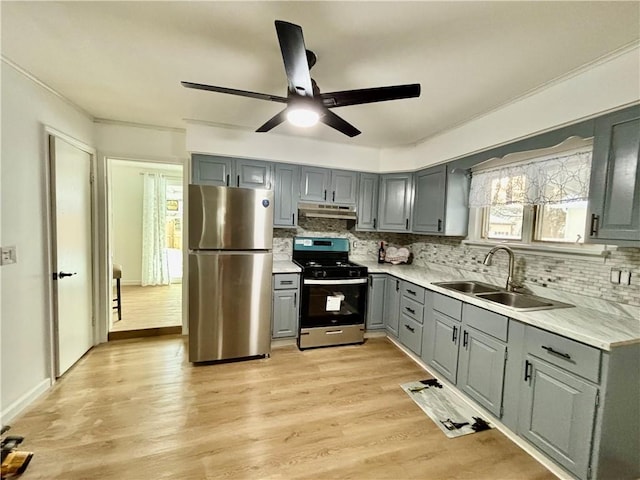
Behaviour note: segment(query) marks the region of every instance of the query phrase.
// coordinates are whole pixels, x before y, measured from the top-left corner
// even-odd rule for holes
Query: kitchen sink
[[[542,297],[527,294],[512,292],[500,291],[502,292],[482,293],[476,294],[476,297],[512,308],[521,311],[529,311],[549,309],[574,307],[574,305],[556,301]]]
[[[473,295],[482,293],[495,292],[501,292],[503,289],[497,286],[475,281],[446,281],[444,282],[436,282],[434,285],[464,293]]]

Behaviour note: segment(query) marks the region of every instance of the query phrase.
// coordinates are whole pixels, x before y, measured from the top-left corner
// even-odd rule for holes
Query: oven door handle
[[[355,279],[304,279],[303,282],[304,285],[344,285],[365,284],[369,283],[367,278],[357,278]]]

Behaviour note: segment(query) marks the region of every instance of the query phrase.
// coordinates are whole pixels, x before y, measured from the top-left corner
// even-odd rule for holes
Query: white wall
[[[404,165],[412,163],[411,170],[457,158],[562,126],[615,109],[638,102],[640,98],[640,46],[635,46],[588,69],[556,82],[525,97],[465,124],[428,139],[416,146],[382,150],[381,155],[381,171],[398,171],[397,164]]]
[[[2,134],[1,157],[1,245],[16,245],[18,260],[16,264],[0,267],[1,289],[0,348],[0,406],[3,425],[50,384],[50,325],[47,284],[50,269],[46,255],[45,140],[44,125],[50,126],[89,145],[93,144],[93,120],[3,61],[1,65]]]

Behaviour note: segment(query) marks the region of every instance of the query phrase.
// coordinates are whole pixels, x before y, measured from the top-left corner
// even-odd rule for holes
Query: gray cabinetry
[[[396,337],[398,336],[399,318],[400,292],[400,283],[401,281],[393,277],[388,277],[386,282],[385,289],[384,318],[384,322],[387,332]]]
[[[458,357],[459,341],[461,325],[459,320],[454,319],[434,309],[433,311],[431,330],[428,336],[428,348],[430,352],[431,365],[439,371],[446,379],[455,384],[457,379]]]
[[[558,463],[580,478],[588,478],[588,472],[598,389],[593,385],[568,372],[554,366],[531,355],[526,355],[525,370],[521,397],[520,434]]]
[[[274,274],[273,297],[272,326],[272,338],[279,338],[296,337],[298,333],[299,286],[299,274]]]
[[[331,170],[317,167],[303,166],[301,169],[300,198],[302,201],[322,203],[331,203],[345,205],[355,205],[357,198],[357,185],[358,173],[341,170]]]
[[[411,221],[411,209],[413,198],[413,174],[407,173],[401,173],[399,174],[386,174],[380,176],[379,202],[378,205],[378,230],[383,231],[387,231],[406,232],[410,231]]]
[[[202,185],[225,186],[249,188],[259,188],[272,189],[272,167],[269,162],[240,158],[198,154],[192,154],[192,183]]]
[[[299,184],[300,166],[289,164],[275,164],[274,211],[274,227],[295,227],[297,224],[297,205],[299,197]]]
[[[425,296],[425,292],[424,288],[402,280],[400,287],[399,329],[398,336],[401,343],[417,355],[421,355],[423,332],[423,316]]]
[[[614,243],[622,245],[637,245],[640,234],[640,108],[637,106],[596,119],[589,198],[589,207],[587,219],[587,241],[594,243]]]
[[[412,211],[413,220],[412,231],[419,233],[424,233],[438,235],[465,236],[468,228],[468,179],[464,170],[456,169],[449,171],[447,164],[421,170],[415,174],[415,196]]]
[[[378,195],[379,181],[379,174],[360,173],[359,184],[357,208],[357,217],[356,230],[363,231],[375,231],[377,227]]]
[[[368,303],[367,308],[366,329],[368,330],[385,328],[384,317],[385,293],[386,295],[385,289],[387,278],[387,274],[369,274],[369,280]]]

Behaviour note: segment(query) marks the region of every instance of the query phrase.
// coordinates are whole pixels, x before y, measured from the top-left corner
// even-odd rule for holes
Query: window
[[[591,147],[537,158],[529,158],[526,162],[510,163],[494,168],[489,168],[473,171],[469,207],[476,207],[482,215],[481,228],[479,235],[482,239],[527,243],[583,243],[586,222],[588,190],[591,165]]]

